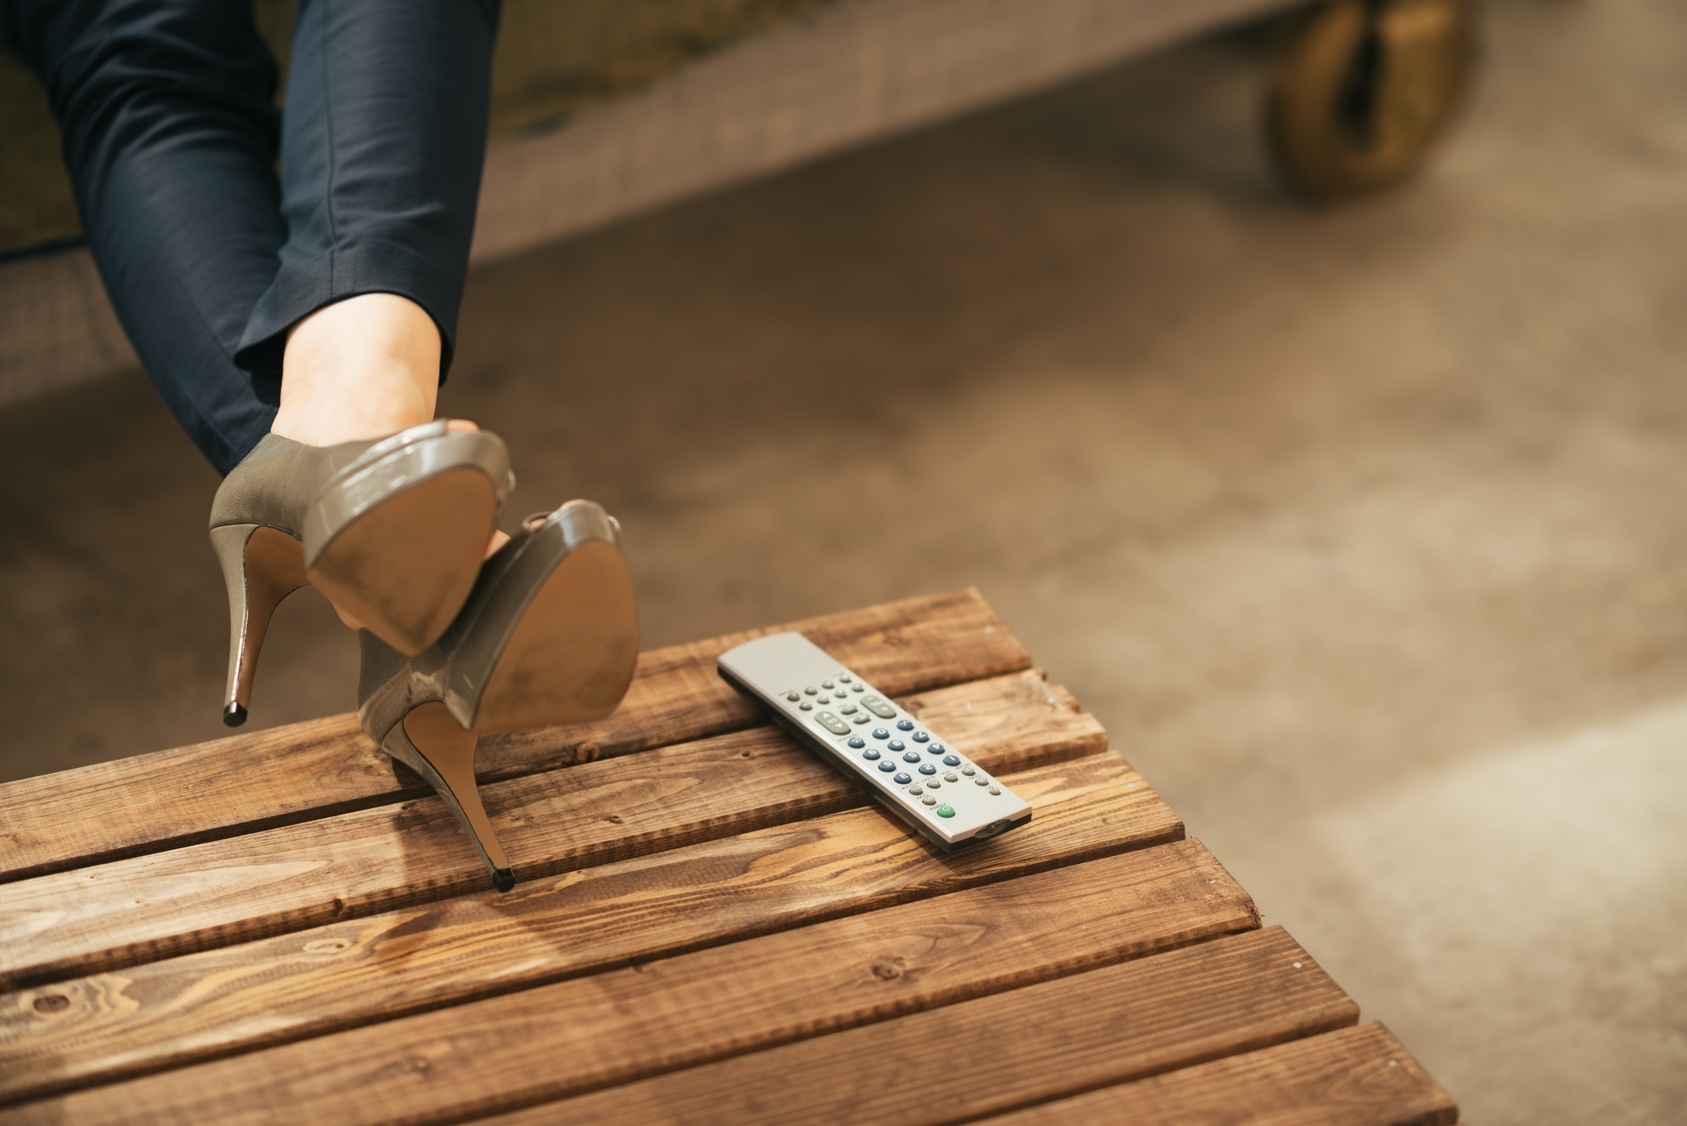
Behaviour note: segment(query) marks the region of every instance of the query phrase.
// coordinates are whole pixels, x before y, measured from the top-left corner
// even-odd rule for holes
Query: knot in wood
[[[36,997],[32,1005],[36,1011],[43,1013],[51,1013],[63,1011],[69,1007],[70,1003],[69,998],[62,995],[50,994]]]
[[[882,981],[892,981],[900,977],[904,972],[904,961],[899,957],[891,957],[877,959],[871,967],[871,971],[876,978]]]
[[[586,763],[598,761],[601,751],[599,744],[588,741],[580,744],[576,747],[574,756],[576,763]]]

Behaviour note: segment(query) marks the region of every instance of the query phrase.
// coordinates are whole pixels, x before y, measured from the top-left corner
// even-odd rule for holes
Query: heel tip
[[[513,870],[508,868],[494,868],[492,871],[494,888],[500,892],[507,892],[513,888],[516,882]]]
[[[223,721],[226,726],[233,727],[241,726],[247,718],[248,712],[247,708],[238,703],[230,703],[223,712]]]

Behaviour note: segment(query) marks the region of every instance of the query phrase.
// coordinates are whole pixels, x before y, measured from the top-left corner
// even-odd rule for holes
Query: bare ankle
[[[356,296],[324,307],[298,323],[290,332],[284,356],[280,407],[271,430],[294,440],[317,446],[380,437],[432,419],[435,408],[441,347],[437,326],[420,306],[396,294],[375,293]]]

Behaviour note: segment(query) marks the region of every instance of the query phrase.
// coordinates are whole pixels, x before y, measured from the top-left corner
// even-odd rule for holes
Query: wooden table
[[[1050,684],[977,592],[963,591],[793,624],[974,754],[1036,807],[1031,825],[971,850],[941,855],[779,731],[716,677],[714,656],[749,634],[645,653],[624,706],[604,722],[483,741],[480,757],[485,800],[522,883],[500,896],[442,802],[378,753],[347,715],[0,785],[0,1122],[642,1122],[1455,1123],[1456,1105],[1381,1024],[1358,1025],[1358,1007],[1282,928],[1262,927],[1254,903],[1062,688]]]

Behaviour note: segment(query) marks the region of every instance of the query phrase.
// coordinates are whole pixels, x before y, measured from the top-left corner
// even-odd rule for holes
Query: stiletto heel
[[[442,703],[429,703],[418,706],[391,727],[381,745],[384,752],[414,770],[436,790],[466,829],[479,855],[490,870],[496,891],[509,891],[516,881],[506,856],[493,831],[479,794],[473,767],[478,736],[459,727]]]
[[[281,600],[307,582],[295,541],[279,531],[261,524],[225,525],[211,529],[210,538],[222,570],[229,600],[230,624],[229,664],[223,716],[226,724],[236,727],[245,721],[257,656],[274,610]]]
[[[489,431],[448,430],[448,420],[437,420],[379,440],[312,448],[275,434],[267,435],[222,483],[212,506],[209,532],[227,584],[231,617],[229,672],[224,702],[224,723],[237,727],[246,717],[257,658],[273,607],[288,593],[306,583],[317,586],[338,606],[399,651],[415,655],[437,639],[456,615],[472,587],[502,503],[513,483],[503,442]]]
[[[600,719],[617,707],[634,675],[638,646],[636,603],[620,548],[618,524],[592,501],[572,501],[550,514],[531,518],[512,540],[487,560],[464,607],[439,640],[418,655],[404,656],[367,631],[363,632],[358,714],[365,731],[387,754],[416,770],[440,793],[469,834],[500,891],[509,890],[515,878],[482,807],[473,776],[473,753],[480,734]]]

